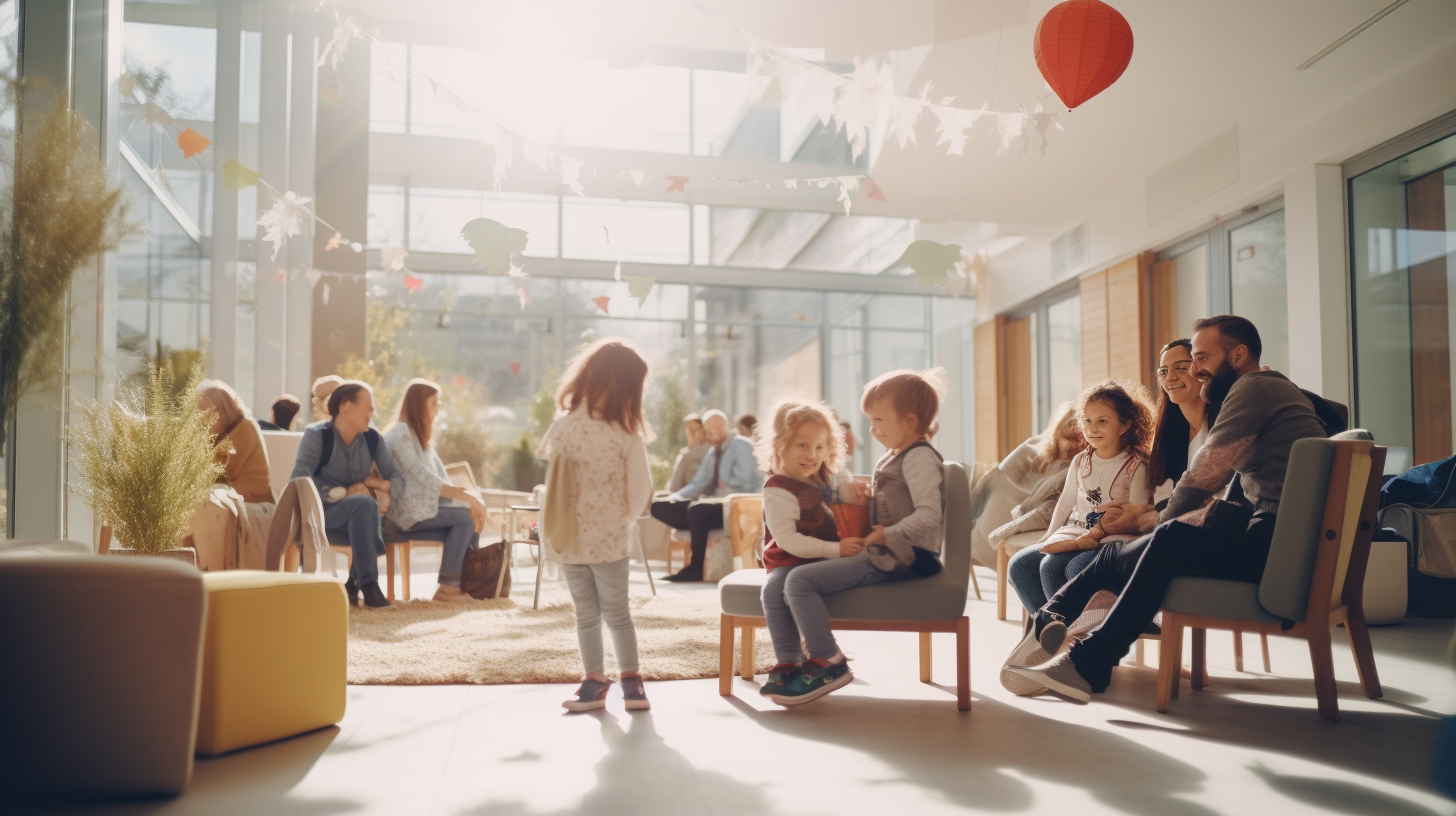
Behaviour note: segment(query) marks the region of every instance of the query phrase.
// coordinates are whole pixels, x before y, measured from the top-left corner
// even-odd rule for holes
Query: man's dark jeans
[[[704,569],[706,549],[710,532],[724,526],[723,504],[719,502],[700,502],[693,500],[677,500],[673,501],[654,501],[650,511],[652,516],[672,528],[690,531],[691,542],[691,571],[700,572]]]
[[[1213,531],[1176,521],[1166,522],[1147,535],[1132,541],[1105,544],[1091,563],[1065,586],[1036,614],[1043,625],[1055,614],[1071,624],[1081,613],[1094,593],[1102,589],[1118,593],[1119,599],[1100,628],[1071,646],[1073,664],[1095,692],[1106,690],[1112,671],[1160,610],[1168,587],[1176,576],[1199,576],[1256,583],[1262,578],[1275,524],[1276,515],[1255,515],[1243,534]]]

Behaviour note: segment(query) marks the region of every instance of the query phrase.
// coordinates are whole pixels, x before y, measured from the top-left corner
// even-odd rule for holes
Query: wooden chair
[[[969,662],[969,619],[965,614],[971,569],[970,546],[969,484],[964,465],[945,462],[945,519],[943,548],[944,570],[927,578],[854,588],[826,597],[833,628],[838,631],[853,630],[914,632],[919,634],[920,681],[931,683],[931,632],[955,633],[957,644],[957,708],[963,712],[971,709]],[[765,626],[760,596],[767,572],[756,568],[734,572],[720,582],[720,695],[731,696],[736,629],[742,629],[740,672],[745,679],[752,680],[755,674],[754,649],[755,629]]]
[[[1331,627],[1345,623],[1363,691],[1371,699],[1382,696],[1363,612],[1362,593],[1386,451],[1367,440],[1304,439],[1293,445],[1267,565],[1259,584],[1194,577],[1176,578],[1165,597],[1156,710],[1166,712],[1181,683],[1175,668],[1181,661],[1183,628],[1192,628],[1192,689],[1199,690],[1206,686],[1205,631],[1211,628],[1306,638],[1313,666],[1319,715],[1330,722],[1338,721],[1337,694],[1332,662]]]
[[[405,601],[412,600],[411,583],[411,558],[414,547],[439,547],[442,551],[446,530],[440,529],[409,532],[399,529],[391,523],[384,522],[383,532],[386,548],[392,558],[398,562],[401,584],[400,597]],[[472,469],[468,462],[457,462],[446,465],[446,472],[454,486],[474,492],[479,490],[475,482]],[[394,599],[392,575],[389,598]]]
[[[710,531],[707,548],[712,548],[716,542],[727,542],[732,549],[735,556],[742,555],[740,543],[733,537],[731,526],[735,517],[735,505],[745,500],[754,500],[758,502],[758,514],[760,526],[759,534],[761,539],[762,498],[760,494],[731,494],[720,501],[723,502],[724,527]],[[691,561],[691,543],[689,530],[669,529],[667,556],[667,570],[669,575],[673,574],[673,552],[682,552],[683,567],[687,567]],[[749,561],[744,560],[744,567],[748,566]]]
[[[996,567],[998,594],[997,601],[997,619],[1004,622],[1007,618],[1008,590],[1008,571],[1010,557],[1026,547],[1036,543],[1045,534],[1045,530],[1020,532],[997,544],[997,562]],[[980,598],[978,589],[976,597]],[[974,568],[971,575],[974,579]]]

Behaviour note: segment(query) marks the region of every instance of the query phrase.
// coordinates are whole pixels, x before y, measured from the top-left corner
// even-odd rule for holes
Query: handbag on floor
[[[505,558],[506,546],[502,541],[483,547],[467,550],[461,572],[461,590],[472,597],[480,600],[497,598],[497,584],[501,587],[499,597],[509,597],[511,589],[511,575]]]

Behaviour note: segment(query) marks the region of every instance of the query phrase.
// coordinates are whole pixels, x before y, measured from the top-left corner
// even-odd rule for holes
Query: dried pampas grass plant
[[[73,424],[68,439],[79,452],[82,490],[98,518],[111,525],[119,543],[140,552],[157,553],[178,546],[187,533],[189,519],[224,470],[217,453],[232,443],[214,438],[211,429],[214,414],[197,409],[199,374],[194,374],[176,399],[169,370],[151,365],[146,385],[127,399],[109,403],[92,402],[79,406],[80,421]]]
[[[95,255],[115,249],[123,238],[140,230],[126,219],[122,187],[112,183],[97,151],[94,131],[86,121],[52,94],[51,109],[16,139],[11,200],[0,200],[0,427],[8,427],[21,396],[54,385],[63,374],[63,351],[67,329],[67,295],[75,272]],[[4,107],[13,110],[21,93],[46,92],[43,86],[8,80]]]

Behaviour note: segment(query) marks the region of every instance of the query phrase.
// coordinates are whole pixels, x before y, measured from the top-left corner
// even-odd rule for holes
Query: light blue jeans
[[[467,551],[478,546],[479,534],[475,532],[474,523],[468,508],[451,506],[439,507],[436,516],[413,524],[406,532],[440,529],[446,529],[438,581],[441,585],[460,586],[463,561]]]
[[[1042,607],[1069,581],[1083,570],[1096,557],[1098,550],[1077,550],[1059,553],[1045,554],[1041,552],[1042,543],[1026,547],[1010,557],[1007,569],[1007,579],[1029,614],[1033,614]]]
[[[905,579],[880,570],[870,561],[867,551],[852,556],[775,569],[770,572],[761,595],[766,621],[775,650],[777,662],[798,664],[804,660],[799,638],[801,634],[810,657],[827,660],[839,652],[832,630],[824,596],[856,587]]]
[[[575,607],[579,647],[586,675],[604,672],[604,657],[601,633],[601,625],[604,619],[612,634],[615,655],[620,672],[636,672],[640,669],[636,634],[628,602],[629,558],[612,562],[580,565],[561,564]]]

